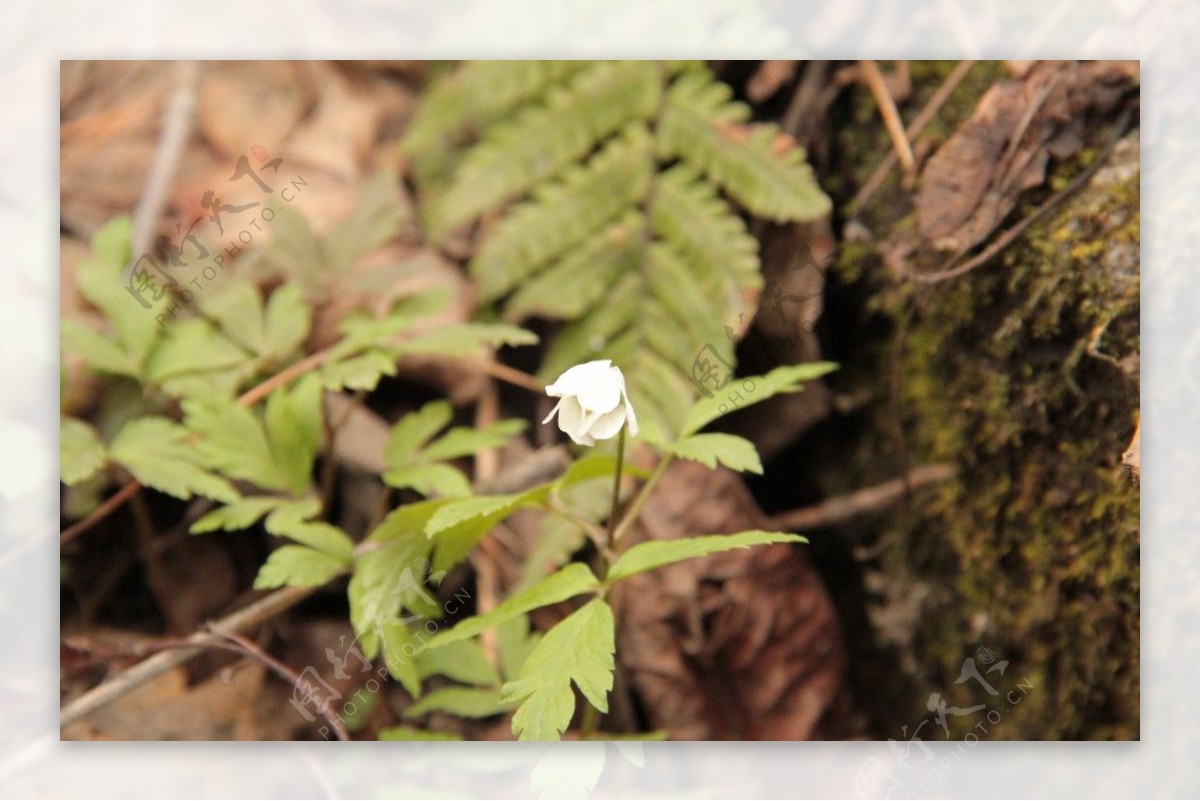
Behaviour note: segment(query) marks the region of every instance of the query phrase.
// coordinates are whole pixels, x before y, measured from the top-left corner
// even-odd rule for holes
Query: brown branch
[[[905,172],[911,175],[915,173],[915,160],[909,140],[906,134],[894,100],[887,88],[886,83],[875,60],[862,60],[858,62],[860,73],[874,97],[897,156]]]
[[[904,477],[897,478],[807,507],[792,510],[775,515],[770,518],[771,525],[777,528],[795,531],[810,530],[844,523],[860,515],[883,510],[894,504],[914,489],[948,480],[958,474],[955,465],[940,463],[916,467]]]
[[[246,630],[293,606],[313,593],[317,588],[285,588],[274,592],[212,624],[209,631],[196,632],[184,641],[190,645],[159,653],[141,662],[80,696],[63,708],[60,715],[60,727],[65,727],[145,683],[188,661],[215,642],[220,642],[223,635]]]
[[[217,636],[230,641],[235,646],[233,649],[259,661],[278,675],[291,683],[293,690],[298,689],[305,691],[307,682],[287,666],[267,653],[257,645],[243,636],[233,632],[213,631]],[[318,709],[340,740],[347,741],[352,738],[339,717],[327,703],[319,705]],[[218,645],[218,643],[209,643],[209,645]]]
[[[498,362],[486,359],[479,359],[475,362],[485,373],[515,386],[521,387],[539,393],[544,392],[546,384],[537,377]]]
[[[907,138],[910,142],[915,140],[939,111],[975,63],[975,60],[963,60],[954,68],[905,130]],[[898,160],[896,150],[890,150],[857,193],[849,205],[850,215],[855,216],[879,188]]]

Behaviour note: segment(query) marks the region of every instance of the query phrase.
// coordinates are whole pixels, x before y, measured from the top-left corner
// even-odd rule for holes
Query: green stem
[[[606,558],[612,553],[617,525],[618,510],[620,487],[622,477],[625,446],[626,429],[623,424],[618,435],[617,452],[617,460],[614,478],[611,507],[607,528],[606,547]]]
[[[630,506],[625,516],[613,533],[611,538],[614,545],[619,542],[637,518],[656,485],[673,459],[673,455],[668,453],[663,455],[655,469]]]

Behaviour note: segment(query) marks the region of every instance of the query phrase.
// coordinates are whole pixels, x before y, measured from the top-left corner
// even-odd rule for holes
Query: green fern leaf
[[[749,109],[742,104],[730,101],[731,90],[723,84],[712,80],[706,71],[693,70],[683,74],[670,88],[657,129],[657,147],[661,158],[680,158],[700,169],[740,204],[759,217],[780,222],[817,219],[829,213],[832,203],[818,186],[801,148],[793,146],[781,153],[775,147],[778,128],[772,125],[757,126],[745,136],[746,128],[740,126],[749,116]]]
[[[446,193],[435,200],[427,221],[432,240],[438,241],[485,212],[527,192],[534,185],[559,173],[565,166],[589,154],[598,143],[633,121],[649,119],[658,111],[662,88],[662,67],[654,62],[599,62],[573,78],[566,88],[555,87],[543,104],[526,109],[513,120],[491,127],[481,144],[469,151]]]
[[[607,145],[583,166],[569,168],[561,180],[536,188],[531,200],[517,206],[487,239],[470,265],[472,275],[478,280],[481,301],[491,301],[505,294],[528,276],[536,273],[550,261],[564,254],[644,197],[649,187],[653,166],[649,135],[642,124],[630,126],[626,134]]]

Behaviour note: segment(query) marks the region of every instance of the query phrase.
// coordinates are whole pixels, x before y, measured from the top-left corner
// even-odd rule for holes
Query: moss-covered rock
[[[882,528],[875,591],[913,606],[905,636],[893,637],[895,662],[873,674],[879,681],[866,704],[884,707],[876,723],[897,739],[931,714],[930,695],[961,710],[985,703],[1004,718],[984,736],[976,727],[986,712],[945,718],[951,740],[973,731],[985,739],[1131,739],[1139,732],[1139,490],[1119,460],[1136,427],[1139,402],[1139,194],[1136,133],[1126,137],[1100,173],[993,260],[953,281],[921,287],[895,280],[867,246],[847,247],[835,271],[845,293],[857,300],[864,328],[879,334],[856,345],[862,358],[856,378],[872,385],[879,400],[868,409],[872,433],[862,440],[857,462],[888,466],[949,461],[960,466],[960,479],[918,495],[904,513]],[[876,242],[911,224],[911,209],[895,181],[872,202],[871,223]],[[1002,690],[998,697],[983,693],[979,682],[959,681],[964,663],[983,646],[1009,665],[988,678]],[[1022,202],[1013,218],[1022,216],[1099,156],[1098,147],[1053,168],[1049,186]],[[868,136],[861,127],[842,144],[879,153],[882,130]],[[937,82],[945,67],[915,66],[913,80]],[[1030,685],[1015,708],[1003,695],[1023,679]],[[942,739],[942,732],[927,726],[924,739]],[[875,165],[867,158],[862,177]]]

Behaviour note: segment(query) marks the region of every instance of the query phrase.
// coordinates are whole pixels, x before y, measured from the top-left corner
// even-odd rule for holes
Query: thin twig
[[[1049,198],[1030,214],[1004,232],[979,254],[958,266],[932,273],[911,273],[910,277],[916,282],[926,284],[936,284],[959,277],[983,265],[1019,237],[1027,228],[1085,185],[1106,162],[1125,131],[1131,113],[1127,110],[1123,115],[1112,136],[1102,152],[1090,166],[1082,172],[1066,187]]]
[[[940,463],[916,467],[905,476],[897,478],[807,507],[792,510],[772,516],[770,520],[773,527],[794,531],[811,530],[841,524],[863,514],[880,511],[899,501],[909,490],[949,480],[957,474],[957,469],[954,465]]]
[[[290,668],[264,651],[261,647],[245,637],[233,632],[213,631],[215,635],[234,644],[234,650],[256,659],[291,684],[294,690],[299,689],[304,693],[308,683]],[[321,704],[318,709],[340,740],[347,741],[351,739],[349,732],[345,728],[340,717],[330,708],[329,704]],[[216,642],[208,645],[217,645]]]
[[[915,174],[915,160],[909,140],[904,130],[895,102],[887,88],[886,83],[875,60],[860,60],[859,65],[860,73],[874,97],[895,151],[904,170],[910,175]]]
[[[109,516],[118,509],[138,492],[142,485],[136,480],[131,480],[118,491],[84,518],[64,530],[60,536],[60,547],[69,543],[86,531]]]
[[[511,384],[540,393],[544,392],[546,384],[535,376],[489,359],[478,359],[474,362],[487,374]]]
[[[197,101],[198,64],[194,61],[180,61],[175,64],[176,82],[174,90],[164,115],[164,122],[153,163],[139,202],[135,210],[131,245],[135,258],[151,249],[151,239],[166,206],[167,197],[178,163],[192,131]]]
[[[915,116],[905,132],[909,142],[914,141],[939,111],[975,63],[972,59],[959,62],[939,87],[919,113]],[[855,216],[879,188],[898,160],[896,150],[890,150],[856,194],[849,205],[850,215]]]
[[[220,635],[246,630],[295,605],[315,592],[319,588],[299,587],[278,590],[212,624],[209,631],[198,631],[187,639],[194,647],[185,647],[154,655],[85,693],[63,708],[60,715],[60,727],[65,727],[149,681],[198,655],[209,644],[220,641]]]

